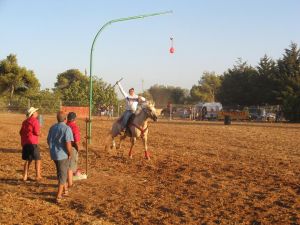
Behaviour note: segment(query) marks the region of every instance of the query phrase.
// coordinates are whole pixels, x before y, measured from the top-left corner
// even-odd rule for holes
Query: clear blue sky
[[[106,0],[62,0],[58,1],[48,0],[0,0],[0,60],[4,58],[11,53],[16,54],[20,65],[34,71],[43,88],[53,88],[57,74],[72,68],[77,68],[83,72],[86,68],[89,74],[89,57],[91,44],[95,35],[102,25],[111,19],[169,10],[173,10],[174,14],[112,24],[99,37],[94,50],[94,75],[101,77],[105,81],[112,84],[121,77],[124,77],[123,86],[127,89],[134,86],[140,92],[144,81],[144,90],[154,84],[172,85],[190,89],[200,78],[204,71],[214,71],[218,73],[222,73],[233,65],[239,56],[254,67],[265,53],[275,59],[279,59],[292,40],[300,45],[300,0],[192,0],[188,1],[178,0]],[[171,55],[169,51],[170,45],[170,36],[174,37],[175,54]]]

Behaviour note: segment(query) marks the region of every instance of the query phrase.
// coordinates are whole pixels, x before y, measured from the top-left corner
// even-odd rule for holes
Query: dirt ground
[[[21,158],[20,138],[18,133],[21,123],[25,116],[17,114],[0,114],[1,125],[0,130],[0,224],[253,224],[300,224],[300,124],[234,123],[228,127],[219,122],[175,122],[161,121],[149,124],[149,149],[152,157],[149,162],[144,159],[142,143],[138,141],[134,151],[134,159],[128,159],[129,140],[127,139],[123,147],[124,155],[119,151],[104,151],[104,141],[112,121],[95,118],[93,124],[93,138],[88,157],[88,180],[76,181],[69,197],[65,198],[60,206],[54,203],[57,183],[54,164],[50,159],[46,143],[47,132],[55,120],[55,116],[44,116],[43,135],[40,140],[43,181],[35,182],[34,165],[30,169],[30,182],[21,182],[23,162]],[[82,146],[80,168],[85,169],[85,152]],[[78,123],[84,136],[85,124],[82,119]]]

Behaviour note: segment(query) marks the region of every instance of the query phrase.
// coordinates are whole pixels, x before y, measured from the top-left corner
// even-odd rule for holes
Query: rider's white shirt
[[[121,84],[119,83],[117,83],[118,86],[122,94],[125,98],[126,102],[126,110],[131,110],[135,112],[137,109],[138,104],[139,96],[135,94],[132,96],[126,93],[123,88]],[[140,99],[143,101],[147,100],[145,98],[140,96]]]

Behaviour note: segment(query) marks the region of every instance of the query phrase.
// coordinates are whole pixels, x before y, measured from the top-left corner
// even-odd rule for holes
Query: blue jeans
[[[133,113],[131,110],[126,110],[123,115],[123,119],[121,123],[121,129],[124,129],[125,128],[130,117]]]

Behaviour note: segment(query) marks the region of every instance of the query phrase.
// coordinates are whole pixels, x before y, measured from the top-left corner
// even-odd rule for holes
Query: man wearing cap
[[[40,135],[40,125],[37,118],[38,116],[38,108],[36,108],[32,107],[28,109],[26,113],[27,119],[23,121],[22,126],[19,132],[20,136],[21,136],[22,154],[22,159],[25,160],[24,168],[23,173],[23,179],[25,182],[28,178],[28,175],[29,167],[33,159],[34,161],[35,159],[36,180],[40,180],[42,178],[41,175],[41,158],[39,149],[38,144],[39,141],[38,138]]]
[[[130,117],[137,109],[137,108],[139,101],[146,101],[146,99],[144,97],[136,95],[134,92],[134,88],[130,88],[129,90],[129,94],[126,93],[123,88],[120,82],[118,80],[116,83],[118,86],[122,94],[125,98],[126,102],[126,110],[123,115],[123,119],[121,123],[121,131],[122,131],[126,130],[126,126],[128,121]]]
[[[64,123],[66,116],[61,110],[57,114],[57,123],[52,126],[49,131],[48,135],[47,140],[50,150],[50,155],[55,164],[57,172],[58,184],[58,190],[56,198],[58,204],[62,199],[63,191],[65,195],[68,195],[68,188],[67,181],[68,173],[70,165],[70,160],[72,156],[72,141],[74,141],[72,132],[71,128]]]
[[[76,123],[76,113],[74,112],[69,112],[67,116],[67,125],[71,128],[73,135],[74,141],[72,141],[72,148],[73,146],[72,156],[70,162],[70,168],[68,174],[68,184],[70,188],[73,184],[72,182],[73,180],[73,173],[76,173],[77,169],[78,159],[78,155],[80,139],[80,132],[79,128]]]

